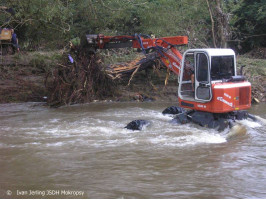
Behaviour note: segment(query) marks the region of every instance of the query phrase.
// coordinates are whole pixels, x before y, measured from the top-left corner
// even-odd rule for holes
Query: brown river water
[[[237,129],[232,130],[228,129],[220,133],[215,130],[205,128],[190,124],[182,125],[170,124],[172,116],[165,116],[160,113],[174,102],[155,102],[139,103],[133,102],[131,103],[95,103],[51,109],[39,103],[0,104],[0,198],[7,198],[266,198],[266,127],[265,120],[254,122],[247,120],[240,121]],[[146,119],[151,121],[151,125],[140,131],[133,131],[124,129],[125,125],[134,119]],[[266,119],[266,103],[252,106],[250,113],[260,117]]]

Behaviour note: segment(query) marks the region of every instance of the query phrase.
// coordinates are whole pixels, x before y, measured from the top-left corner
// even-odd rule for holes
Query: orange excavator
[[[173,106],[164,110],[162,114],[176,114],[175,118],[175,122],[183,124],[191,121],[205,127],[216,128],[221,131],[228,126],[231,126],[233,121],[249,118],[255,120],[254,116],[250,115],[246,110],[251,107],[251,84],[241,75],[237,75],[236,58],[234,51],[231,49],[216,49],[212,48],[204,49],[188,49],[183,56],[177,48],[179,46],[188,44],[188,36],[179,36],[154,38],[144,35],[135,35],[129,36],[125,35],[119,36],[105,36],[101,34],[97,35],[86,35],[87,41],[90,48],[97,49],[124,48],[129,47],[141,49],[146,56],[152,52],[159,58],[163,65],[179,76],[178,99],[180,107]],[[140,129],[137,124],[134,129]]]

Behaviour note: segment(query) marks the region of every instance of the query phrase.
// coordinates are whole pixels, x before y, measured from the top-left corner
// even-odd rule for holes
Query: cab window
[[[211,79],[213,80],[217,80],[226,79],[230,78],[230,77],[235,75],[234,68],[234,56],[212,56],[211,61]]]
[[[204,53],[201,53],[197,54],[197,60],[198,64],[197,71],[197,81],[200,82],[204,82],[208,81],[208,61],[207,57]]]

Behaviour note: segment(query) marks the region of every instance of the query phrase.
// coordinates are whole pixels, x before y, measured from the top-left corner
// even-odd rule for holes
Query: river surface
[[[96,103],[51,109],[39,103],[5,104],[0,104],[0,198],[7,198],[266,198],[266,127],[265,122],[253,122],[246,120],[242,121],[238,130],[234,133],[228,129],[220,133],[214,130],[203,128],[193,124],[180,125],[170,124],[171,116],[161,115],[162,109],[175,104],[170,102],[162,102],[140,103],[131,103]],[[124,129],[127,123],[136,119],[146,119],[151,121],[151,125],[140,131],[133,131]],[[249,112],[266,119],[266,104],[260,104],[253,107]]]

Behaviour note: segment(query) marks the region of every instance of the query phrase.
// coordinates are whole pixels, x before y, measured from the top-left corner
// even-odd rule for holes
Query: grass
[[[262,76],[266,76],[266,59],[258,59],[248,58],[243,55],[244,56],[239,56],[237,60],[237,65],[240,70],[240,68],[243,64],[244,65],[246,66],[244,71],[248,72],[251,76],[255,76],[257,75]]]
[[[266,84],[266,59],[259,59],[249,58],[243,55],[244,56],[239,56],[237,61],[238,63],[238,68],[239,70],[242,65],[245,65],[243,72],[244,75],[249,82],[251,82],[252,88],[252,93],[253,99],[255,98],[259,100],[260,101],[265,101],[266,99],[266,94],[265,96],[266,90],[265,86]]]
[[[139,56],[140,53],[136,52],[134,49],[130,48],[123,48],[125,49],[120,49],[102,50],[98,50],[99,55],[103,58],[103,61],[106,66],[111,64],[122,63],[131,61],[135,59]]]
[[[13,62],[17,64],[15,65],[21,65],[34,67],[37,71],[43,72],[47,72],[57,64],[62,58],[63,52],[61,51],[36,51],[34,52],[24,52],[17,54],[16,53],[13,57]]]

